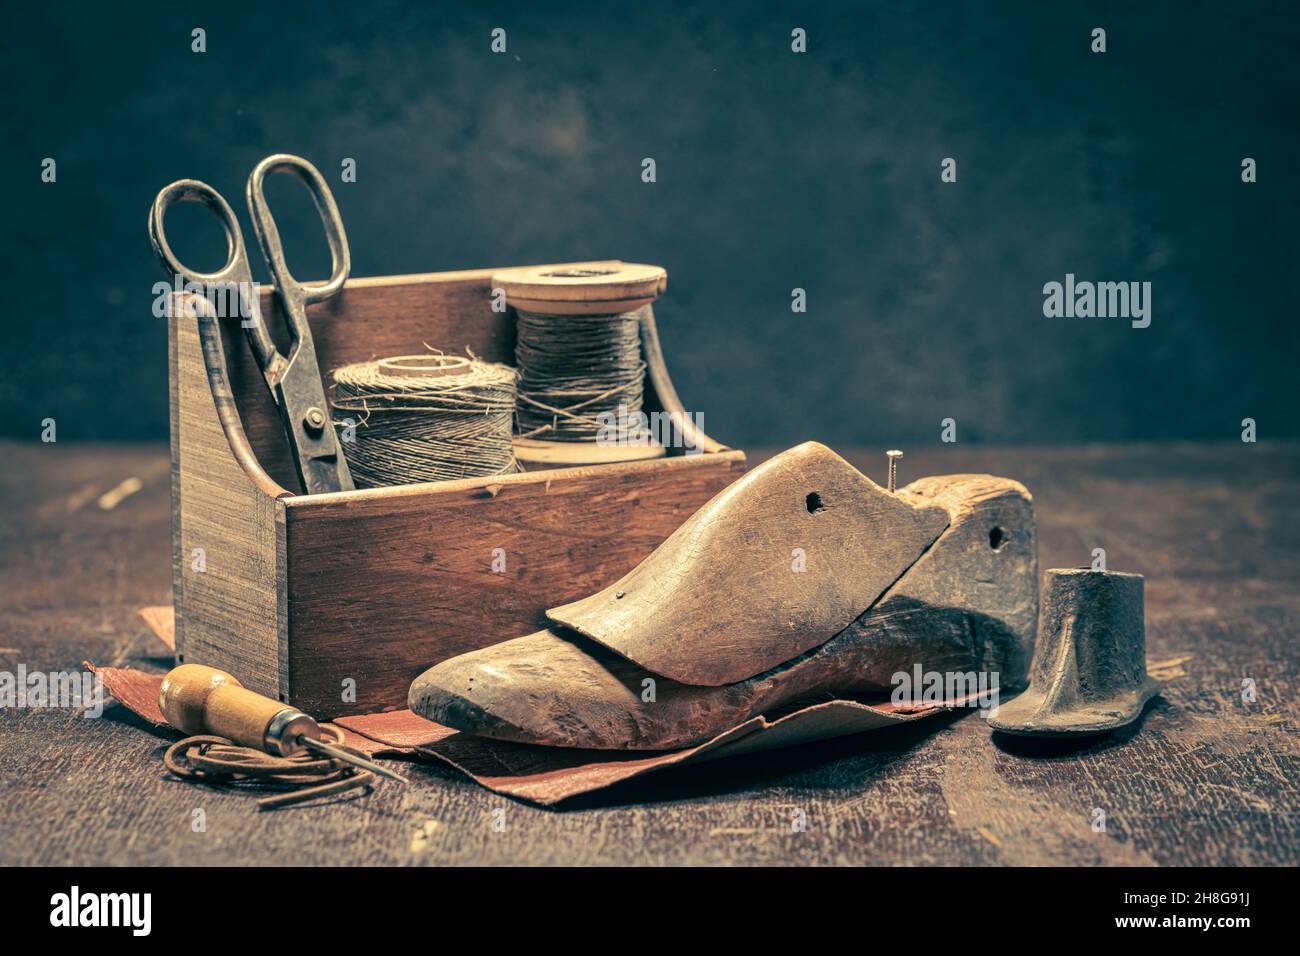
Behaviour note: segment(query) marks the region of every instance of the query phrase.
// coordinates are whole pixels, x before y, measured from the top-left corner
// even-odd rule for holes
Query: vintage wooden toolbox
[[[173,567],[177,660],[220,666],[249,686],[322,718],[405,707],[409,683],[423,670],[448,657],[545,627],[543,611],[600,589],[632,568],[696,509],[744,471],[745,454],[703,437],[703,453],[636,462],[532,471],[521,474],[301,496],[276,409],[236,321],[221,322],[219,335],[229,364],[228,386],[208,379],[197,309],[206,303],[182,293],[171,298],[169,320]],[[379,356],[423,351],[425,343],[451,353],[470,349],[484,359],[513,364],[515,312],[493,312],[489,270],[349,280],[339,296],[309,310],[321,371]],[[647,410],[682,414],[652,322],[643,331]],[[281,324],[272,293],[263,292],[262,307],[275,335]],[[505,571],[493,571],[494,549],[504,549]]]

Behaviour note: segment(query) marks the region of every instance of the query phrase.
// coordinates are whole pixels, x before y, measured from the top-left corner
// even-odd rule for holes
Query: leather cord
[[[181,740],[171,745],[164,754],[164,764],[171,773],[184,780],[218,785],[251,783],[258,787],[289,791],[259,799],[257,803],[259,811],[287,806],[369,785],[375,775],[333,759],[323,758],[306,751],[287,757],[275,756],[256,749],[236,745],[226,738],[213,735],[196,735]],[[342,734],[332,727],[321,728],[333,738],[329,743],[362,757],[366,756],[342,745]]]

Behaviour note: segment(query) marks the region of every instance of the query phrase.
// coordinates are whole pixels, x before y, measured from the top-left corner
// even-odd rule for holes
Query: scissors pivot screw
[[[325,413],[319,408],[314,406],[309,408],[305,414],[303,419],[305,427],[310,431],[317,434],[323,431],[326,420]]]

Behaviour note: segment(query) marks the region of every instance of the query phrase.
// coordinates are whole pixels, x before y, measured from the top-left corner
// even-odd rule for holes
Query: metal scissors
[[[243,326],[259,366],[280,411],[301,483],[308,494],[354,489],[353,481],[330,417],[306,311],[307,305],[328,300],[340,291],[350,272],[350,253],[338,209],[324,178],[310,162],[290,154],[275,154],[261,161],[250,174],[246,192],[251,219],[293,340],[288,357],[278,351],[263,320],[240,227],[230,206],[217,190],[199,180],[181,180],[168,185],[156,196],[149,219],[149,235],[156,254],[164,269],[206,289],[236,290],[244,307]],[[332,259],[332,275],[326,283],[308,286],[296,280],[288,269],[276,223],[264,196],[264,177],[274,172],[291,172],[308,187],[325,231]],[[163,226],[166,209],[178,202],[200,202],[222,221],[228,245],[226,265],[214,273],[201,273],[181,265],[167,242]]]

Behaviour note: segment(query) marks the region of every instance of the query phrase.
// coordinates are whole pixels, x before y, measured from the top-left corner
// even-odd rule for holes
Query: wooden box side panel
[[[223,427],[204,362],[197,317],[184,297],[174,299],[169,316],[169,368],[172,487],[173,586],[176,615],[176,659],[215,666],[231,673],[246,686],[275,698],[282,694],[285,669],[284,508],[280,501],[253,482],[232,451],[231,440]]]
[[[544,610],[592,593],[629,571],[691,514],[744,471],[745,459],[740,451],[640,463],[566,469],[541,480],[524,475],[504,477],[500,486],[460,481],[422,492],[388,490],[286,500],[290,621],[289,701],[319,718],[405,707],[409,684],[423,669],[458,654],[544,628]],[[356,702],[342,701],[343,681],[356,681]],[[503,572],[493,572],[494,557],[505,562]]]

